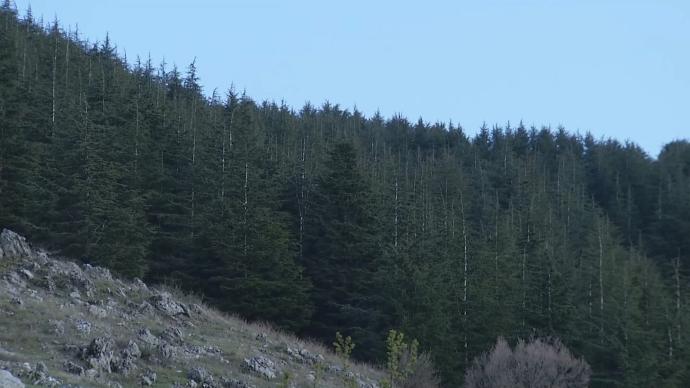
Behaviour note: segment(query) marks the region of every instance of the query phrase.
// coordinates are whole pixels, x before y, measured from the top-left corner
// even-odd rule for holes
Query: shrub
[[[569,350],[557,339],[535,339],[528,343],[520,339],[513,351],[504,338],[499,338],[496,344],[489,353],[485,353],[475,359],[472,366],[465,373],[465,387],[470,388],[521,388],[561,387],[576,388],[588,386],[591,369],[584,359],[575,358]]]
[[[387,353],[388,358],[387,363],[389,378],[383,385],[387,387],[396,388],[433,388],[439,385],[437,374],[430,357],[426,353],[419,354],[418,350],[419,344],[417,340],[413,340],[409,343],[405,342],[404,334],[395,330],[390,330],[386,341]]]

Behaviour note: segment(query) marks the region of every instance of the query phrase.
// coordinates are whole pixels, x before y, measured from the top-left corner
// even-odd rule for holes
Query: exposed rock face
[[[292,359],[305,364],[313,365],[324,360],[324,358],[322,355],[313,353],[306,349],[300,349],[287,346],[286,351],[287,353]]]
[[[21,236],[14,232],[4,228],[0,234],[0,259],[20,259],[31,255],[31,249],[23,236]]]
[[[175,327],[169,327],[161,334],[161,338],[172,344],[183,344],[183,336],[182,332],[179,328]]]
[[[167,292],[162,292],[156,295],[155,295],[150,298],[150,303],[159,310],[170,316],[184,315],[189,316],[187,309],[181,304],[174,300],[171,295]]]
[[[262,356],[255,356],[248,359],[244,359],[244,363],[245,367],[251,371],[256,373],[268,379],[274,379],[276,376],[277,371],[276,371],[274,362],[266,357]]]
[[[144,328],[144,329],[139,330],[138,335],[139,340],[147,345],[156,346],[160,343],[159,339],[154,335],[151,332],[148,328]]]
[[[112,373],[111,363],[113,360],[113,356],[114,342],[112,338],[108,337],[96,337],[91,342],[83,351],[82,358],[94,369],[103,371],[108,373]]]
[[[81,319],[77,319],[75,322],[75,327],[78,332],[85,334],[89,334],[91,331],[92,326],[91,323],[85,320]]]
[[[188,378],[198,383],[209,385],[213,385],[214,381],[213,377],[205,368],[201,367],[195,367],[190,370],[188,374]]]
[[[343,370],[332,371],[323,356],[307,348],[296,340],[218,313],[202,305],[194,303],[184,304],[178,295],[147,286],[139,279],[131,281],[117,279],[106,269],[86,264],[82,266],[54,258],[28,244],[24,237],[3,229],[0,241],[0,328],[25,328],[32,331],[30,336],[4,336],[0,356],[0,387],[24,387],[23,382],[32,386],[75,388],[91,386],[118,387],[139,385],[220,388],[253,388],[269,384],[283,374],[290,375],[290,386],[342,387]],[[376,387],[368,377],[353,373],[353,379],[360,387]],[[59,379],[50,375],[50,369],[59,371]],[[323,373],[315,374],[316,365],[321,365]],[[31,360],[34,364],[7,360]]]
[[[70,373],[75,374],[80,376],[84,374],[84,368],[81,366],[71,361],[67,361],[64,365],[65,370]]]
[[[7,388],[23,388],[26,386],[19,379],[6,370],[0,370],[0,387]]]

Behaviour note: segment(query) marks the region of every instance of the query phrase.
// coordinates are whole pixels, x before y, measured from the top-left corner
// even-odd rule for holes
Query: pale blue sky
[[[63,25],[78,25],[83,38],[102,41],[106,32],[131,61],[138,55],[177,64],[182,70],[196,57],[201,80],[207,94],[216,87],[223,93],[232,84],[257,100],[284,100],[298,110],[307,100],[318,105],[327,100],[349,109],[355,106],[369,116],[378,109],[386,118],[398,112],[411,119],[460,123],[472,135],[482,123],[542,125],[565,126],[568,130],[637,142],[655,157],[663,143],[690,135],[690,1],[651,0],[505,1],[407,1],[131,0],[15,0],[22,14],[30,2],[35,15],[51,20],[56,14]]]

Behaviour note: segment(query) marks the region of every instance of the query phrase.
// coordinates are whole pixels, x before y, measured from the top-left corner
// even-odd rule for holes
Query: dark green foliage
[[[318,108],[308,104],[298,112],[269,102],[259,104],[230,90],[226,100],[203,94],[194,61],[184,73],[138,60],[132,66],[119,57],[111,40],[91,45],[53,25],[46,28],[27,18],[20,19],[6,1],[0,10],[0,227],[11,227],[53,250],[110,268],[121,274],[172,283],[204,295],[213,305],[253,320],[268,320],[296,332],[330,341],[338,331],[353,338],[355,358],[383,362],[386,331],[394,327],[419,340],[422,352],[430,352],[446,386],[460,386],[469,363],[502,336],[509,341],[532,336],[555,336],[591,364],[593,386],[687,386],[690,379],[690,347],[688,299],[690,268],[690,146],[687,141],[671,142],[654,161],[635,145],[572,135],[563,129],[485,126],[471,139],[458,126],[364,116],[327,103]]]
[[[323,177],[318,181],[306,227],[306,239],[303,259],[306,270],[314,285],[312,293],[316,311],[307,331],[325,341],[334,332],[350,333],[359,347],[354,351],[357,356],[371,358],[381,351],[382,343],[380,333],[382,329],[380,284],[377,280],[376,271],[380,266],[381,253],[377,244],[377,227],[371,208],[371,195],[369,185],[360,174],[354,147],[349,143],[338,143],[333,146],[324,165]]]

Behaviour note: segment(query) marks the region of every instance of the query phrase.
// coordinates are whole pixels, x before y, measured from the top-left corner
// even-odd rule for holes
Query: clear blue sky
[[[647,0],[497,1],[399,1],[171,0],[15,0],[22,14],[30,2],[35,14],[51,21],[56,14],[63,25],[78,25],[83,38],[102,41],[107,31],[118,47],[129,59],[150,54],[156,63],[163,59],[184,69],[195,57],[206,93],[218,88],[222,93],[233,83],[257,100],[282,100],[299,109],[307,100],[318,105],[327,100],[348,109],[355,106],[369,116],[378,109],[386,118],[398,112],[412,120],[422,117],[429,122],[453,120],[473,134],[482,123],[515,124],[563,126],[572,131],[637,142],[655,157],[663,144],[674,139],[690,137],[690,1]]]

